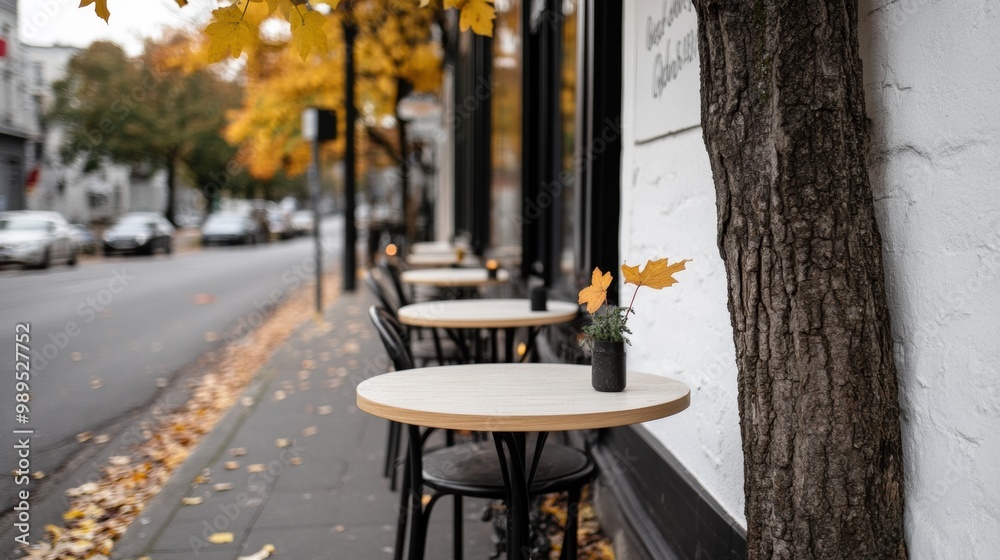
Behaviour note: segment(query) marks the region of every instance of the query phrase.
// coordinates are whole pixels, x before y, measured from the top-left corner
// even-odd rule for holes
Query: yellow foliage
[[[220,61],[227,57],[238,58],[242,52],[245,44],[257,37],[248,22],[244,20],[244,10],[235,5],[217,9],[213,11],[214,21],[206,27],[205,32],[210,38],[210,45],[208,49],[208,59],[213,62]]]
[[[592,276],[592,284],[579,292],[578,299],[578,303],[582,304],[586,302],[588,312],[592,314],[596,312],[605,302],[607,298],[607,291],[612,281],[612,276],[610,271],[602,275],[600,269],[595,267]]]
[[[649,259],[641,273],[638,266],[633,267],[623,264],[621,268],[626,283],[632,284],[637,287],[646,286],[655,289],[660,289],[671,286],[677,282],[673,277],[674,273],[685,270],[685,263],[690,260],[683,260],[671,265],[667,264],[669,259],[664,258],[654,261]]]

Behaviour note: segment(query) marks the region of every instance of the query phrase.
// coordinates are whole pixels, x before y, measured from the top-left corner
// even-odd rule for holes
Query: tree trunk
[[[907,557],[903,531],[903,479],[897,386],[884,284],[881,247],[866,164],[868,141],[855,0],[819,0],[791,3],[774,0],[695,0],[699,23],[703,131],[717,189],[718,241],[728,274],[729,304],[736,348],[745,476],[748,558],[898,559]]]

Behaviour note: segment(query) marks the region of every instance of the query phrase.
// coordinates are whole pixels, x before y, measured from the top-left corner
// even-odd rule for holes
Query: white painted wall
[[[869,116],[872,120],[875,162],[871,172],[881,230],[900,381],[907,500],[906,521],[908,546],[913,560],[947,558],[996,558],[1000,552],[1000,290],[996,289],[1000,273],[1000,156],[1000,56],[1000,6],[995,2],[898,1],[868,0],[861,3],[861,42]]]
[[[1000,101],[1000,3],[954,3],[932,0],[862,0],[860,9],[862,54],[875,160],[871,174],[884,245],[885,265],[899,368],[906,477],[906,528],[912,559],[994,558],[1000,548],[1000,289]],[[736,372],[723,265],[715,244],[716,210],[710,167],[699,127],[643,144],[634,145],[634,105],[635,61],[634,2],[625,2],[625,14],[621,255],[632,265],[657,256],[694,259],[675,286],[661,292],[639,293],[628,366],[679,378],[692,386],[692,408],[677,416],[645,425],[691,472],[733,518],[743,523],[742,458],[736,396]]]
[[[700,127],[641,144],[635,144],[635,123],[644,117],[636,109],[634,85],[636,81],[636,41],[645,41],[644,34],[635,32],[636,2],[624,2],[624,21],[622,199],[620,246],[621,257],[630,265],[643,264],[648,260],[667,256],[670,260],[693,259],[676,277],[680,283],[660,291],[645,289],[636,296],[637,314],[630,320],[632,345],[628,350],[628,368],[665,375],[684,381],[692,388],[692,406],[682,414],[645,425],[699,481],[733,519],[744,524],[743,461],[738,414],[735,353],[727,301],[725,269],[716,244],[716,209],[714,185]],[[622,286],[622,299],[632,296],[631,286]]]

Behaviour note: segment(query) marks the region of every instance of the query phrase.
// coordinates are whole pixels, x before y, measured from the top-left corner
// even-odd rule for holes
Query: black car
[[[159,249],[168,254],[172,252],[174,228],[162,214],[153,212],[135,212],[122,215],[115,224],[106,230],[103,235],[103,251],[106,256],[117,253],[152,254]]]
[[[202,226],[201,231],[203,245],[222,244],[254,244],[265,241],[265,235],[257,221],[249,215],[243,213],[227,212],[211,214]]]

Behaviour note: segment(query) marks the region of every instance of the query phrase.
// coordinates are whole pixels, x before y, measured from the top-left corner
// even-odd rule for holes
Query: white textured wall
[[[862,44],[868,112],[872,120],[875,161],[871,173],[882,235],[900,382],[907,500],[906,521],[908,546],[913,559],[964,558],[998,558],[1000,550],[1000,244],[1000,2],[869,1],[861,5]]]
[[[634,93],[630,85],[635,83],[635,41],[645,39],[630,28],[635,20],[634,2],[625,2],[622,185],[622,205],[620,247],[621,257],[631,265],[644,264],[648,258],[693,259],[686,270],[675,275],[679,283],[662,291],[641,290],[636,301],[637,314],[630,320],[632,346],[628,348],[628,368],[665,375],[684,381],[692,388],[691,408],[673,417],[646,424],[646,428],[666,446],[733,518],[744,525],[743,469],[737,398],[735,352],[728,309],[725,270],[716,245],[716,204],[710,165],[699,127],[639,145],[634,144],[636,119]],[[622,299],[632,296],[631,286],[622,286]]]
[[[921,0],[862,0],[860,15],[866,91],[875,157],[871,176],[884,243],[886,273],[899,368],[906,477],[907,537],[912,559],[995,558],[1000,548],[1000,288],[1000,55],[1000,3]],[[646,425],[734,518],[743,523],[742,459],[736,395],[736,372],[723,265],[715,243],[716,208],[710,168],[699,128],[644,144],[634,145],[634,69],[635,34],[627,29],[624,49],[623,144],[621,253],[631,265],[655,256],[695,259],[673,288],[639,295],[629,367],[676,377],[692,386],[692,408],[678,416]],[[630,2],[626,3],[625,24],[634,20]]]

